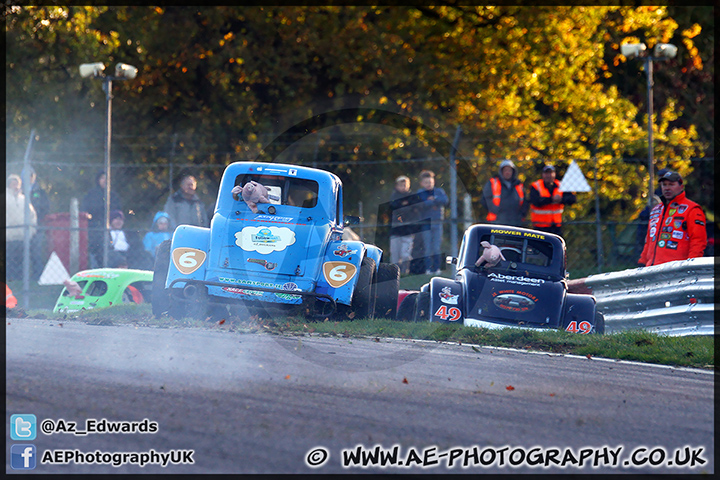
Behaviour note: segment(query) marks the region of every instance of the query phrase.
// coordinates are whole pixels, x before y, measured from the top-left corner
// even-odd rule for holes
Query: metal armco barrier
[[[701,257],[687,260],[670,262],[660,265],[594,275],[567,282],[571,293],[586,293],[594,295],[597,300],[598,307],[605,315],[606,333],[640,329],[674,336],[691,335],[714,335],[714,315],[715,311],[714,296],[714,257]]]

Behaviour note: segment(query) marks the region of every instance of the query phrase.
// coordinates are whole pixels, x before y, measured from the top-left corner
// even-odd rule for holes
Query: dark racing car
[[[597,308],[595,298],[591,295],[569,293],[566,277],[566,247],[562,237],[544,232],[529,229],[498,225],[477,224],[468,228],[464,234],[458,257],[448,257],[448,263],[456,265],[455,279],[434,277],[418,291],[405,295],[398,309],[398,320],[442,322],[489,328],[513,327],[535,329],[560,329],[581,334],[604,333],[604,316]],[[482,254],[487,250],[486,257],[499,250],[500,256],[496,255],[497,263],[486,262]]]

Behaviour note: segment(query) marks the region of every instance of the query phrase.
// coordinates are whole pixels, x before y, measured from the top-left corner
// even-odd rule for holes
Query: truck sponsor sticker
[[[267,270],[271,271],[275,269],[277,267],[277,263],[273,262],[268,262],[267,260],[261,259],[249,258],[246,260],[250,263],[253,263],[261,265]]]
[[[281,251],[295,243],[295,233],[287,227],[252,227],[248,226],[243,228],[240,232],[235,232],[236,244],[242,249],[249,252],[256,251],[261,254],[268,254],[275,251]]]
[[[190,274],[196,271],[204,262],[206,258],[206,252],[197,249],[185,247],[177,248],[172,252],[172,261],[176,268],[183,274]]]
[[[248,290],[236,287],[223,287],[222,290],[231,293],[254,296],[262,296],[263,292],[258,291],[254,290]]]
[[[119,274],[113,273],[85,273],[79,272],[76,274],[78,277],[87,278],[116,278],[120,275]]]
[[[512,289],[502,290],[493,293],[493,303],[498,307],[502,309],[514,312],[526,312],[535,308],[538,298],[535,296],[529,293]]]
[[[545,239],[545,235],[535,233],[525,232],[521,232],[512,230],[500,229],[491,229],[491,233],[498,234],[513,235],[527,237],[532,238]]]
[[[457,294],[453,295],[450,286],[446,286],[441,289],[439,295],[440,301],[447,304],[456,305],[458,304],[459,295]]]
[[[333,252],[335,256],[345,257],[352,254],[356,254],[357,250],[350,250],[346,244],[342,244]]]
[[[531,278],[522,276],[518,276],[506,275],[494,273],[490,273],[488,276],[488,279],[493,282],[506,283],[510,283],[522,285],[535,286],[539,286],[545,283],[545,280],[541,279]]]
[[[292,217],[287,217],[271,215],[259,215],[254,217],[253,221],[269,222],[282,223],[292,223],[295,219]]]
[[[357,267],[351,263],[335,261],[323,263],[323,275],[328,284],[334,288],[339,288],[348,283],[353,278],[357,271]]]
[[[283,284],[281,288],[282,290],[293,291],[301,291],[297,284],[293,282],[288,282]],[[289,300],[298,300],[302,297],[298,295],[287,294],[275,293],[275,296],[282,299]]]

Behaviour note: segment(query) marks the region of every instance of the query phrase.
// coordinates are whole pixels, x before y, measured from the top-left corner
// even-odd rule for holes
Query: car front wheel
[[[430,321],[430,292],[422,292],[422,291],[417,294],[416,301],[416,305],[414,317],[414,322],[425,322]]]

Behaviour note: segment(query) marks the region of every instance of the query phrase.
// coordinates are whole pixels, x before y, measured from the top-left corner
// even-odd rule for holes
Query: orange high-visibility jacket
[[[564,210],[563,203],[551,203],[540,207],[535,205],[531,205],[531,221],[534,227],[549,227],[553,225],[561,226],[562,222],[562,214]],[[541,179],[533,183],[531,186],[536,188],[541,197],[551,198],[551,194],[549,190]],[[555,179],[556,193],[560,194],[564,193],[559,188],[560,182]]]
[[[15,296],[13,294],[9,286],[6,283],[6,307],[9,308],[15,308],[17,305],[17,300]]]
[[[660,203],[651,210],[644,248],[638,263],[648,266],[655,265],[676,260],[683,260],[703,256],[707,243],[706,217],[702,209],[698,204],[687,199],[684,190],[667,204]]]
[[[501,202],[501,197],[502,185],[499,179],[493,176],[490,180],[492,191],[493,198],[492,203],[497,207],[499,207]],[[520,201],[520,206],[522,206],[524,199],[524,194],[523,187],[522,183],[518,183],[515,187],[519,197]],[[497,213],[489,212],[486,218],[488,222],[494,222],[497,218]]]

